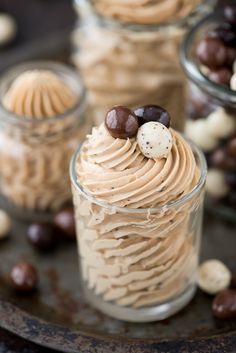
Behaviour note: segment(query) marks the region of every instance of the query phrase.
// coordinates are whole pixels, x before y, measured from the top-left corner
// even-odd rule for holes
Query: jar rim
[[[86,90],[83,81],[78,73],[72,68],[64,64],[54,61],[34,60],[36,61],[29,61],[16,65],[9,69],[1,76],[0,83],[0,107],[1,121],[7,114],[7,121],[14,123],[32,123],[37,126],[43,124],[51,123],[65,119],[68,115],[72,115],[76,113],[79,117],[83,114],[86,108]],[[76,101],[74,105],[63,113],[44,119],[36,119],[32,117],[25,116],[16,114],[6,109],[3,103],[3,96],[6,92],[13,80],[20,74],[28,70],[51,70],[55,72],[61,72],[65,76],[70,79],[77,88],[78,92],[78,96]]]
[[[208,9],[212,8],[216,4],[216,0],[204,0],[198,5],[186,16],[176,21],[172,21],[158,24],[136,23],[109,18],[102,15],[98,13],[92,4],[90,0],[74,0],[75,6],[81,7],[81,3],[86,6],[88,10],[90,10],[93,16],[95,16],[97,20],[101,22],[101,24],[108,27],[117,28],[124,31],[129,30],[140,32],[145,30],[152,31],[160,31],[168,29],[173,29],[173,25],[177,29],[183,28],[196,14],[201,13],[205,14]]]
[[[171,209],[184,203],[190,199],[200,190],[201,190],[205,183],[207,174],[207,165],[205,157],[203,153],[198,146],[194,143],[188,138],[186,136],[182,135],[189,144],[195,156],[198,161],[200,172],[200,177],[197,183],[192,190],[187,193],[176,200],[159,207],[149,208],[133,208],[117,206],[115,205],[98,199],[89,193],[85,191],[81,184],[79,182],[76,174],[75,167],[78,156],[84,144],[80,145],[73,155],[70,162],[70,176],[71,182],[76,189],[80,193],[88,200],[95,204],[108,209],[112,209],[122,213],[127,213],[138,214],[148,212],[151,214],[154,213],[162,213],[167,211]]]
[[[217,25],[222,18],[222,11],[218,10],[213,14],[206,16],[195,25],[192,28],[187,34],[184,39],[181,48],[180,55],[180,59],[182,67],[187,77],[199,87],[206,92],[215,97],[221,100],[225,100],[232,103],[236,104],[236,92],[229,87],[222,85],[216,83],[208,79],[199,68],[199,65],[192,60],[191,54],[191,50],[194,43],[197,35],[201,29],[206,28],[210,25]]]

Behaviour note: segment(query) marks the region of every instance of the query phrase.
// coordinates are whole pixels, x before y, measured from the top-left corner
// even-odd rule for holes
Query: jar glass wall
[[[76,162],[80,152],[76,153],[72,159],[70,171],[75,212],[80,267],[85,296],[92,305],[103,312],[118,319],[136,322],[144,322],[161,320],[172,315],[184,307],[192,298],[196,289],[196,275],[201,237],[202,214],[206,173],[206,164],[203,156],[196,146],[192,147],[200,173],[200,179],[192,191],[173,202],[160,208],[136,209],[115,206],[98,200],[85,192],[77,180],[76,171]]]
[[[1,204],[8,212],[20,218],[41,220],[50,218],[50,214],[60,208],[71,200],[70,185],[68,173],[70,157],[85,137],[90,125],[85,119],[85,92],[84,87],[77,73],[63,65],[52,62],[39,62],[35,61],[20,65],[15,67],[2,76],[0,84],[0,172]],[[75,93],[76,101],[72,108],[62,114],[42,119],[38,119],[17,115],[7,110],[4,104],[6,93],[18,76],[29,70],[46,70],[55,73]],[[22,97],[20,94],[16,100],[16,104],[22,104]]]
[[[165,108],[174,118],[171,126],[182,131],[185,121],[185,81],[179,63],[178,50],[184,34],[191,24],[205,12],[210,10],[214,1],[205,1],[202,5],[198,6],[201,1],[190,1],[188,5],[188,15],[181,17],[175,22],[169,18],[162,19],[162,23],[130,23],[115,19],[111,19],[96,12],[91,1],[84,0],[75,2],[80,18],[79,27],[74,31],[73,39],[75,50],[73,56],[73,61],[80,71],[88,91],[88,98],[93,118],[96,124],[100,123],[111,106],[122,104],[132,108],[146,104],[157,104]],[[156,17],[161,20],[158,16],[161,10]]]
[[[201,147],[205,154],[207,159],[209,170],[206,187],[207,191],[207,204],[209,209],[228,219],[236,221],[235,211],[236,207],[236,92],[225,86],[210,81],[204,73],[195,54],[195,49],[197,44],[206,34],[209,30],[221,24],[224,18],[221,11],[205,18],[194,27],[186,37],[181,52],[181,59],[184,70],[189,80],[189,97],[187,109],[188,111],[189,121],[186,127],[186,132],[191,139]]]

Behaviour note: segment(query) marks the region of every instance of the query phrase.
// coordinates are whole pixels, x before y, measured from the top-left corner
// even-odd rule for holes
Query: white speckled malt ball
[[[7,213],[5,211],[1,210],[0,210],[0,239],[2,239],[8,236],[9,233],[11,228],[11,220]]]
[[[17,29],[15,21],[13,17],[7,14],[1,13],[0,14],[0,46],[9,42],[15,37]]]
[[[221,261],[217,260],[210,260],[206,261],[202,264],[201,265],[198,270],[198,286],[205,292],[213,295],[229,287],[231,279],[231,273],[229,270]]]
[[[236,73],[234,73],[231,78],[230,83],[230,87],[232,90],[236,90]]]
[[[228,193],[229,189],[227,184],[225,180],[224,174],[222,171],[215,169],[209,169],[207,176],[206,185],[206,189],[209,194],[214,197],[219,198],[223,197]]]
[[[234,117],[230,116],[232,115],[227,114],[223,108],[219,108],[213,112],[208,116],[206,120],[206,124],[208,132],[217,138],[222,139],[220,138],[225,138],[231,135],[232,135],[235,130],[235,126],[236,126]]]
[[[211,135],[206,127],[206,120],[204,119],[198,119],[200,120],[193,121],[189,121],[186,125],[186,129],[185,129],[187,136],[201,148],[206,152],[214,150],[217,146],[218,145],[218,141],[215,136]]]
[[[137,141],[140,149],[143,154],[148,158],[158,159],[167,158],[167,157],[171,151],[173,143],[173,138],[171,133],[169,129],[162,124],[158,122],[151,121],[144,124],[139,128],[137,136]]]

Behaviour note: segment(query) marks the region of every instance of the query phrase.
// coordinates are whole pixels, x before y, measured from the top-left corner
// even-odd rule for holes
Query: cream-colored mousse
[[[85,16],[85,25],[74,32],[73,40],[78,51],[74,53],[72,58],[82,75],[88,90],[88,98],[91,109],[91,114],[96,124],[101,124],[102,118],[111,106],[123,104],[131,108],[147,104],[152,104],[157,102],[173,115],[172,127],[182,131],[185,123],[186,95],[186,83],[179,62],[179,49],[187,26],[178,27],[172,26],[153,29],[144,26],[138,30],[129,28],[124,25],[120,27],[107,24],[103,26],[92,17]],[[169,22],[185,16],[191,12],[201,1],[197,0],[166,0],[150,1],[144,0],[136,1],[116,0],[118,1],[95,0],[94,5],[104,17],[109,16],[123,18],[119,13],[129,18],[134,23],[149,23],[153,21],[157,24]],[[80,11],[83,17],[83,10],[81,5]]]
[[[111,0],[92,0],[93,4],[98,11],[100,13],[104,16],[120,20],[126,22],[136,23],[143,24],[158,24],[166,22],[176,21],[185,17],[189,15],[203,0]]]
[[[24,72],[15,79],[3,98],[3,104],[6,110],[19,116],[19,121],[8,129],[1,130],[0,135],[0,166],[1,191],[8,200],[18,207],[37,210],[57,209],[71,197],[69,183],[68,171],[70,158],[82,137],[76,128],[72,130],[77,118],[72,114],[62,119],[55,119],[59,115],[65,113],[71,109],[79,99],[78,94],[71,89],[67,83],[54,73],[46,70],[32,70]]]
[[[200,174],[193,152],[187,142],[176,131],[171,130],[174,139],[174,143],[170,154],[165,158],[157,160],[146,158],[141,152],[135,139],[113,139],[103,124],[99,127],[94,129],[84,144],[77,160],[75,168],[78,180],[87,196],[73,187],[73,194],[76,216],[77,233],[83,277],[89,288],[106,301],[114,301],[117,305],[130,306],[136,308],[158,304],[176,296],[185,290],[195,279],[197,264],[197,247],[194,232],[189,223],[191,214],[199,205],[202,195],[196,195],[181,203],[171,208],[164,208],[157,210],[149,209],[155,207],[162,207],[168,203],[175,201],[193,189],[199,180]]]

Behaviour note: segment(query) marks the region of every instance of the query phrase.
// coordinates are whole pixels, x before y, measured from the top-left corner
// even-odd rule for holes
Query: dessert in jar
[[[182,56],[182,63],[189,80],[190,87],[189,92],[188,114],[190,118],[186,128],[187,135],[204,151],[207,158],[209,170],[206,186],[208,197],[208,206],[214,211],[229,219],[236,220],[235,214],[236,204],[236,72],[236,5],[227,5],[224,9],[204,19],[188,34],[183,45]]]
[[[175,0],[171,1],[161,0],[152,1],[148,0],[136,1],[94,1],[81,0],[74,2],[80,16],[79,26],[75,31],[73,37],[75,50],[72,59],[80,71],[88,91],[88,99],[91,110],[91,114],[96,124],[100,124],[104,116],[110,107],[114,105],[124,104],[131,108],[139,105],[150,104],[157,102],[167,109],[173,116],[172,126],[180,131],[183,127],[185,120],[185,83],[183,74],[180,68],[178,51],[180,43],[186,30],[192,22],[204,12],[209,10],[212,1],[192,0],[183,1]]]
[[[105,120],[99,127],[94,127],[91,133],[72,159],[70,171],[71,175],[81,273],[86,298],[97,308],[107,314],[119,319],[138,322],[161,320],[175,313],[185,306],[193,296],[196,288],[196,275],[201,234],[202,214],[206,168],[205,158],[197,147],[189,143],[176,131],[170,128],[170,116],[164,109],[158,106],[149,105],[138,108],[133,111],[126,107],[116,106],[107,113]]]
[[[41,218],[58,209],[71,200],[70,183],[68,173],[70,158],[88,131],[89,123],[85,121],[85,91],[79,76],[72,70],[63,65],[52,62],[35,62],[18,65],[3,75],[0,82],[0,176],[1,202],[6,209],[18,217],[31,218]]]

